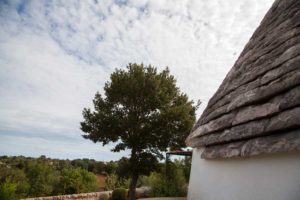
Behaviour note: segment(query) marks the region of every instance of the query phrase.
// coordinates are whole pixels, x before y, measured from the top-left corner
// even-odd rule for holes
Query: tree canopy
[[[5,156],[0,156],[0,200],[8,200],[21,199],[29,197],[36,197],[74,193],[94,192],[99,190],[99,186],[96,178],[95,173],[100,174],[106,166],[104,162],[97,161],[90,159],[63,160],[47,158],[44,155],[38,158],[34,158],[21,156],[15,156],[11,157]],[[79,160],[88,164],[87,165],[81,166],[78,165]],[[109,166],[107,166],[108,170]]]
[[[134,200],[136,183],[139,175],[148,175],[156,166],[157,162],[157,158],[162,158],[161,152],[166,151],[167,147],[176,148],[185,147],[184,140],[188,135],[195,121],[195,115],[196,107],[188,98],[186,94],[182,93],[176,85],[176,80],[170,73],[168,67],[159,73],[155,67],[136,64],[129,64],[126,69],[118,69],[111,74],[110,80],[104,85],[104,95],[97,93],[93,101],[94,105],[94,109],[86,108],[83,111],[84,120],[81,124],[81,130],[86,133],[82,136],[95,142],[101,142],[104,146],[110,142],[117,142],[117,145],[111,150],[117,152],[128,149],[132,152],[129,160],[130,168],[130,172],[132,179],[130,187],[130,198]]]

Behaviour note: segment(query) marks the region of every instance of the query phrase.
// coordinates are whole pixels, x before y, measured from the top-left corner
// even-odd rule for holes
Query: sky
[[[83,0],[79,1],[73,0],[56,1],[48,0],[0,0],[0,155],[21,155],[37,157],[43,155],[54,158],[89,158],[106,161],[115,160],[127,155],[128,152],[114,153],[110,151],[113,144],[106,146],[83,139],[80,124],[83,108],[92,106],[92,100],[97,90],[102,94],[105,82],[109,81],[110,74],[117,68],[125,68],[128,63],[139,63],[150,64],[161,70],[168,66],[172,74],[176,77],[179,88],[196,102],[200,99],[203,103],[196,113],[200,116],[210,97],[214,94],[271,5],[274,0],[127,0]]]

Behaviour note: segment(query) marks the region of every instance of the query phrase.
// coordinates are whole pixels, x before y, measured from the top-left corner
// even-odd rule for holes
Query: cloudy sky
[[[127,153],[110,153],[110,146],[104,147],[83,139],[79,127],[82,109],[92,105],[92,99],[97,91],[101,92],[105,82],[109,80],[109,75],[116,68],[124,68],[128,62],[151,64],[161,69],[168,65],[171,72],[177,79],[178,86],[194,101],[201,99],[203,103],[197,114],[200,115],[209,99],[214,93],[274,0],[127,0],[106,0],[80,1],[72,0],[56,1],[42,0],[28,1],[0,0],[0,155],[16,155],[37,156],[44,155],[57,158],[93,158],[99,160],[116,160]]]

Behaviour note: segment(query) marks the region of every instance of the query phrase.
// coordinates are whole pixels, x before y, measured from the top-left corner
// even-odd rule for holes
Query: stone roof
[[[186,141],[187,145],[193,147],[205,147],[202,157],[207,159],[232,157],[237,156],[250,156],[265,153],[281,152],[285,151],[300,150],[300,19],[300,0],[276,0],[247,44],[236,62],[225,78],[217,91],[210,100],[202,115],[194,127],[192,132]]]

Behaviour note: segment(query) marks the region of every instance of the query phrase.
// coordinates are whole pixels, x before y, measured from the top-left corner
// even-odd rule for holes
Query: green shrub
[[[20,199],[26,197],[28,193],[30,186],[28,182],[28,180],[23,170],[21,170],[17,168],[8,168],[4,167],[6,168],[0,168],[0,188],[2,195],[3,193],[4,187],[7,189],[5,189],[7,192],[8,188],[6,188],[10,185],[15,185],[15,189],[16,199]],[[0,194],[0,200],[4,199]]]
[[[185,178],[183,169],[172,163],[171,163],[169,167],[169,173],[166,178],[166,182],[165,187],[166,187],[165,192],[166,190],[166,196],[181,197],[183,197],[187,195],[187,183]]]
[[[80,168],[67,168],[62,170],[61,175],[59,186],[61,194],[66,194],[83,193],[90,192],[95,192],[98,190],[98,186],[97,181],[95,174],[91,173],[84,169]]]
[[[99,196],[99,200],[108,200],[109,198],[108,194],[104,193],[101,193]]]
[[[28,183],[30,184],[29,195],[30,196],[35,197],[44,196],[50,196],[53,190],[53,185],[54,171],[51,167],[51,166],[44,162],[37,160],[32,162],[31,162],[26,166],[26,170],[25,172],[28,179]]]
[[[149,177],[143,177],[143,179],[144,185],[149,186],[151,189],[151,196],[154,197],[182,197],[186,196],[187,192],[187,182],[184,175],[183,169],[173,163],[170,163],[168,169],[168,173],[166,176],[165,172],[160,173],[156,172],[152,172]]]
[[[4,183],[0,185],[0,199],[3,200],[15,200],[19,199],[17,197],[16,190],[17,186],[14,182],[13,184],[9,179],[6,179]]]
[[[123,188],[118,188],[114,190],[113,189],[112,196],[112,200],[126,200],[127,196],[127,190]]]
[[[166,182],[165,181],[165,176],[163,174],[156,172],[152,172],[149,177],[144,177],[144,183],[145,185],[150,187],[151,189],[151,195],[149,196],[156,197],[162,197],[166,196],[165,187]]]
[[[113,173],[111,174],[106,177],[105,184],[106,190],[114,190],[117,186],[118,178],[116,174]]]
[[[127,188],[129,187],[130,179],[123,178],[119,178],[115,173],[111,173],[113,174],[108,175],[105,181],[105,184],[106,190],[113,190],[117,188]]]

